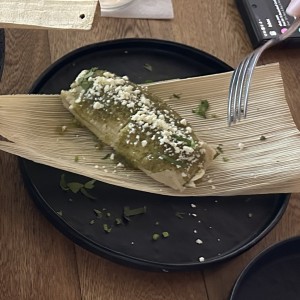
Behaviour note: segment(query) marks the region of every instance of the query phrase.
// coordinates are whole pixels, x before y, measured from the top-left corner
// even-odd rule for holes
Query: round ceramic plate
[[[89,191],[96,199],[91,199],[79,193],[61,190],[60,181],[63,171],[21,159],[21,165],[25,180],[37,205],[49,220],[64,234],[83,247],[97,254],[117,262],[150,270],[193,270],[225,260],[238,254],[250,247],[260,239],[273,227],[283,214],[288,201],[288,195],[269,195],[226,197],[208,197],[180,198],[150,194],[109,185],[101,182],[96,182],[95,187]],[[183,45],[166,41],[142,39],[125,39],[94,44],[77,50],[62,58],[45,71],[37,81],[30,92],[37,93],[59,93],[61,89],[66,89],[82,69],[96,67],[129,76],[131,80],[137,83],[203,75],[229,71],[231,68],[219,60],[199,50]],[[66,180],[84,183],[90,179],[73,174],[65,173]],[[135,215],[128,218],[128,210]]]
[[[296,237],[276,244],[265,250],[247,266],[238,279],[234,287],[230,300],[281,300],[300,300],[300,294],[300,238]]]

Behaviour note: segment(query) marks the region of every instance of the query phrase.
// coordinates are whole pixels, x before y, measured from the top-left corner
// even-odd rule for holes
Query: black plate
[[[21,165],[27,185],[32,193],[34,201],[49,220],[61,231],[78,244],[95,253],[120,263],[151,270],[191,270],[227,259],[244,251],[265,235],[276,223],[282,215],[288,202],[288,195],[271,195],[232,197],[176,198],[144,193],[97,182],[95,189],[91,191],[98,199],[93,201],[80,195],[62,191],[59,184],[62,171],[21,159]],[[183,45],[165,41],[141,39],[125,39],[91,45],[77,50],[65,56],[49,68],[37,81],[30,92],[37,93],[59,93],[61,89],[67,88],[81,69],[97,66],[120,74],[128,74],[132,81],[141,83],[147,80],[161,80],[223,72],[232,69],[217,59],[196,49]],[[132,208],[147,206],[147,213],[133,217],[126,224],[114,227],[110,233],[103,231],[103,224],[109,224],[122,215],[122,211],[125,206]],[[100,219],[95,218],[94,209],[102,210],[104,208],[111,214]],[[151,239],[154,233],[160,234],[166,230],[171,236],[155,241]],[[67,174],[67,179],[83,182],[88,179],[72,174]],[[143,64],[149,64],[153,67],[151,72],[145,68]],[[203,240],[203,244],[196,244],[197,239]],[[205,261],[200,263],[198,257],[204,257]],[[89,224],[90,220],[96,220],[94,225]],[[62,217],[56,214],[62,210]],[[176,216],[177,212],[185,214]]]
[[[230,300],[296,300],[300,299],[300,237],[295,237],[276,244],[268,248],[259,255],[247,266],[238,279],[233,289]]]

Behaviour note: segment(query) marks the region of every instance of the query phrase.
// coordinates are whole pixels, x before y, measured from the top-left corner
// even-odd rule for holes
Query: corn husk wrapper
[[[256,68],[251,88],[247,119],[230,127],[227,126],[227,97],[229,83],[232,73],[229,73],[149,84],[149,89],[166,101],[183,117],[188,120],[199,137],[215,147],[221,144],[222,153],[211,164],[200,184],[195,188],[187,188],[182,192],[178,192],[155,181],[140,171],[126,168],[107,156],[113,152],[109,146],[99,150],[94,136],[87,129],[75,127],[71,114],[62,105],[58,95],[30,95],[0,96],[0,134],[9,141],[0,141],[1,150],[53,167],[87,176],[110,184],[153,193],[176,196],[231,195],[300,192],[300,134],[294,123],[286,101],[279,65],[273,64]],[[210,106],[206,120],[192,112],[204,98],[209,101]]]
[[[98,3],[98,0],[47,0],[43,1],[39,0],[1,0],[0,19],[0,27],[9,28],[42,28],[71,29],[88,30],[92,28],[93,21]]]

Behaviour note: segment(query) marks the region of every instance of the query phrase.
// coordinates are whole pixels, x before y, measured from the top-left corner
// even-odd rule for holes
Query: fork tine
[[[297,17],[293,23],[288,29],[285,33],[281,34],[270,40],[258,48],[254,51],[245,59],[244,59],[233,73],[230,83],[229,89],[228,106],[228,123],[229,127],[232,123],[236,123],[237,119],[240,120],[242,111],[243,109],[243,115],[245,119],[247,115],[248,100],[249,96],[249,91],[253,73],[256,65],[262,53],[268,48],[279,43],[289,37],[294,32],[299,29],[300,23],[300,17]]]
[[[242,111],[245,109],[244,94],[244,90],[245,80],[247,76],[247,72],[251,59],[252,56],[250,55],[243,61],[240,79],[238,83],[236,84],[239,86],[238,103],[238,108],[237,110],[238,115],[237,117],[239,121],[241,118]]]
[[[240,101],[241,93],[242,89],[239,83],[244,81],[242,77],[245,72],[245,65],[248,65],[248,56],[246,59],[241,62],[233,73],[231,80],[229,89],[228,106],[228,123],[229,127],[232,123],[236,123],[237,117],[237,113],[239,117],[240,115],[240,105],[241,105]],[[237,108],[237,104],[238,102],[238,106]]]
[[[243,115],[245,119],[247,115],[247,111],[249,95],[250,86],[254,70],[262,51],[254,51],[249,60],[249,64],[247,70],[247,79],[243,87],[244,92],[243,96],[244,102],[244,111]]]
[[[228,105],[228,110],[227,114],[228,118],[228,126],[230,126],[233,120],[232,121],[233,116],[232,111],[233,104],[234,92],[235,89],[233,88],[236,80],[236,78],[238,74],[236,69],[233,73],[231,79],[229,87]]]
[[[241,76],[242,72],[243,74],[243,69],[245,65],[246,61],[247,60],[245,60],[241,62],[237,69],[237,77],[236,77],[234,93],[233,97],[233,123],[236,123],[237,117],[237,105],[240,101],[239,100],[240,93],[241,91],[239,83],[240,83],[242,77]]]

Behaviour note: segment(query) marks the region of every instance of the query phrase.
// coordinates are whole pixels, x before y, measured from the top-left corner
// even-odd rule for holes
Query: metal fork
[[[233,73],[231,80],[229,89],[228,106],[228,112],[227,116],[228,120],[228,125],[234,124],[238,120],[240,120],[242,115],[246,119],[247,112],[248,98],[250,85],[254,69],[261,55],[266,49],[271,47],[279,43],[287,38],[292,34],[299,28],[300,24],[300,17],[298,17],[288,29],[283,33],[270,40],[255,50],[251,53],[241,62]]]

